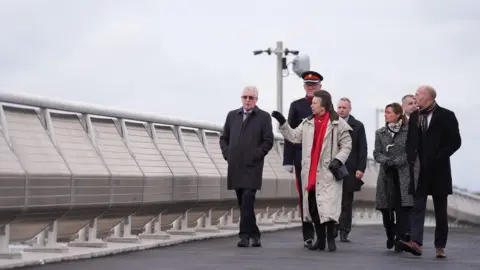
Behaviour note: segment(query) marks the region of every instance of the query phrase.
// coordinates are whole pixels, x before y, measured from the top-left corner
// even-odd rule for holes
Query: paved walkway
[[[384,269],[392,270],[401,269],[416,269],[455,270],[480,269],[480,229],[451,229],[449,239],[447,251],[448,258],[444,260],[434,259],[433,238],[433,228],[427,228],[425,234],[425,249],[423,257],[415,257],[410,254],[396,254],[392,251],[386,250],[384,232],[383,227],[373,226],[366,227],[355,227],[351,235],[352,243],[337,243],[337,252],[333,253],[307,250],[302,247],[299,229],[263,234],[263,248],[236,248],[236,238],[227,238],[201,241],[182,244],[175,246],[94,259],[59,263],[27,268],[23,269],[62,270],[98,269],[107,270],[172,270],[199,270],[276,269],[300,270],[315,269],[335,270],[346,269],[363,269],[367,270]]]

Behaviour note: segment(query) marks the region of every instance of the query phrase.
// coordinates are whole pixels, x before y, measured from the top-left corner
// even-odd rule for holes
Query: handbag
[[[349,176],[348,170],[344,164],[340,164],[342,165],[337,169],[335,170],[329,169],[333,175],[336,181],[340,181]],[[333,161],[333,145],[334,141],[333,132],[332,130],[331,143],[332,147],[331,148],[331,161]]]

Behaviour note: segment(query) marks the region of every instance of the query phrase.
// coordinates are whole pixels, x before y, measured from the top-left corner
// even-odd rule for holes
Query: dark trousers
[[[385,209],[381,210],[383,218],[383,222],[386,232],[388,239],[392,240],[396,239],[401,240],[405,240],[407,239],[409,219],[410,207],[401,207],[396,209],[392,210]]]
[[[324,241],[326,235],[327,241],[335,241],[335,235],[336,225],[334,221],[329,221],[321,223],[317,205],[316,195],[316,191],[308,191],[308,208],[317,237],[317,240]]]
[[[318,224],[320,223],[320,219],[318,209],[316,200],[316,196],[315,191],[309,191],[308,194],[308,207],[309,211],[312,221],[314,224]]]
[[[434,242],[435,248],[445,248],[446,246],[448,235],[448,225],[447,204],[448,206],[447,198],[446,194],[445,196],[432,196],[434,207],[436,225],[435,230],[435,236]],[[423,240],[424,226],[426,211],[426,207],[428,195],[424,192],[419,191],[415,196],[414,201],[414,206],[412,210],[410,218],[411,220],[411,240],[414,241],[421,246],[423,245]]]
[[[351,232],[352,218],[353,202],[354,196],[354,192],[349,192],[344,190],[342,194],[342,203],[341,214],[339,220],[339,224],[338,229],[347,233]]]
[[[240,216],[239,237],[242,239],[247,238],[245,239],[254,238],[260,238],[261,234],[258,227],[256,223],[256,219],[254,211],[254,207],[256,192],[256,190],[252,189],[235,189],[238,203],[240,210]]]
[[[304,214],[303,211],[303,194],[302,187],[301,170],[301,166],[299,166],[295,165],[296,184],[298,196],[299,198],[300,211],[300,215],[302,220],[302,228],[303,240],[305,241],[309,239],[313,239],[314,237],[314,228],[312,224],[312,223],[303,221]]]
[[[411,207],[402,207],[400,185],[398,177],[394,177],[393,180],[393,207],[390,209],[382,209],[381,211],[383,219],[383,224],[385,228],[386,233],[389,240],[394,240],[394,239],[407,241],[407,235],[409,232],[409,228]]]

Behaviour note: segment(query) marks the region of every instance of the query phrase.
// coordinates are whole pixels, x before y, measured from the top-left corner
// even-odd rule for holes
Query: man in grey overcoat
[[[235,190],[240,211],[240,219],[239,236],[240,240],[237,245],[239,247],[245,247],[250,246],[250,238],[252,241],[251,245],[257,247],[261,246],[260,237],[261,235],[257,225],[254,210],[254,206],[256,191],[261,189],[264,164],[264,158],[273,147],[274,139],[272,127],[272,122],[270,114],[262,110],[256,106],[258,98],[258,89],[252,85],[244,89],[241,96],[242,104],[241,108],[230,111],[227,115],[222,134],[219,141],[223,156],[228,164],[227,186],[228,190]]]

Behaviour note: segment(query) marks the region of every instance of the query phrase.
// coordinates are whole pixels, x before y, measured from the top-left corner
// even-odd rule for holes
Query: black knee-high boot
[[[326,222],[327,236],[328,251],[332,252],[336,251],[335,234],[336,227],[334,221],[328,221],[330,222]]]
[[[326,241],[325,243],[326,237],[326,231],[325,224],[320,224],[320,222],[315,222],[314,225],[316,236],[317,238],[314,244],[308,247],[308,249],[313,250],[324,250],[326,245]]]

